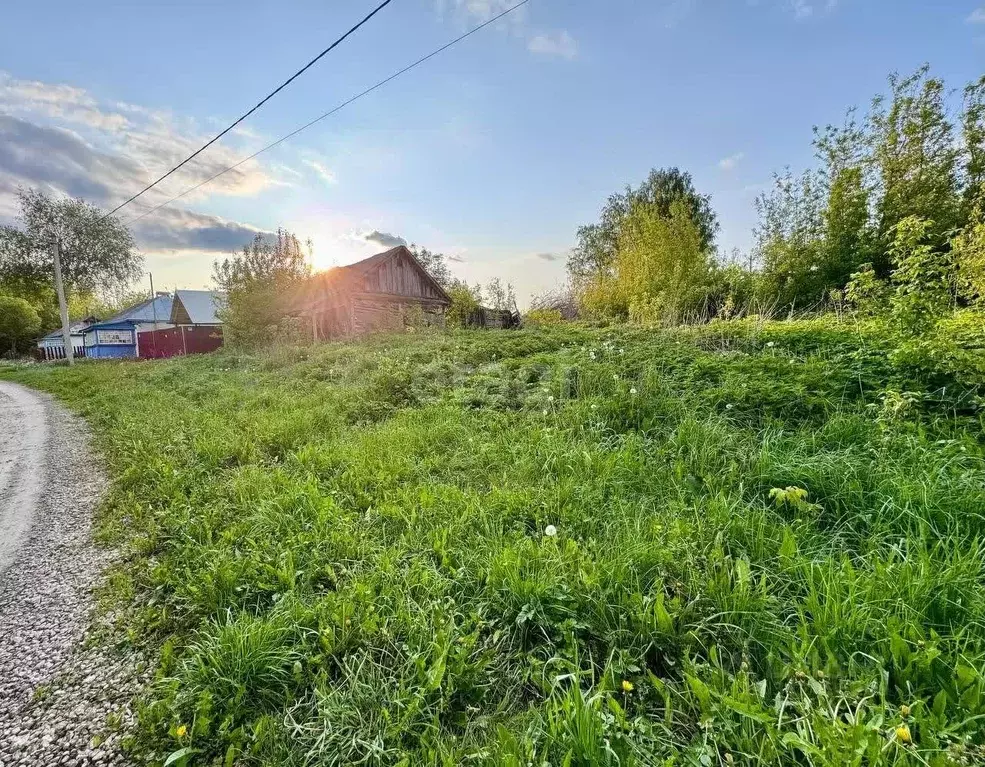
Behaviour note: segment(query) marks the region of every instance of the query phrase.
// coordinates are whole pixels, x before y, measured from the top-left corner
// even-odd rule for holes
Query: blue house
[[[138,331],[171,327],[170,321],[173,305],[173,295],[166,293],[160,293],[153,298],[132,307],[106,320],[89,325],[83,331],[85,353],[88,358],[121,358],[138,356]]]

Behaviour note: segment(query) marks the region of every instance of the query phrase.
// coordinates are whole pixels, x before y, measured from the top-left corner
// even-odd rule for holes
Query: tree
[[[708,195],[701,195],[695,189],[690,174],[675,168],[653,169],[638,189],[627,186],[625,193],[611,195],[602,210],[599,223],[581,227],[577,233],[577,245],[573,250],[567,265],[569,273],[577,285],[612,270],[619,247],[619,238],[624,222],[636,204],[647,205],[654,214],[667,218],[671,218],[671,208],[676,203],[682,205],[698,233],[701,249],[708,252],[712,249],[719,226]]]
[[[456,279],[446,287],[446,291],[452,300],[447,312],[447,320],[453,327],[466,327],[473,314],[480,308],[481,294],[477,294],[477,288],[471,288],[465,281]]]
[[[98,208],[80,199],[52,197],[38,190],[18,189],[17,196],[20,207],[19,220],[22,228],[8,227],[0,228],[0,250],[8,274],[50,280],[54,272],[52,250],[56,242],[60,243],[62,272],[65,283],[74,290],[97,292],[130,284],[139,277],[143,259],[137,252],[133,237],[126,225],[112,217],[105,217]]]
[[[297,237],[285,230],[279,228],[275,236],[258,233],[250,244],[245,246],[240,255],[213,262],[213,280],[226,295],[218,313],[224,324],[224,335],[231,344],[252,347],[268,344],[275,339],[281,323],[290,311],[290,304],[302,282],[311,275],[305,253]]]
[[[630,320],[641,322],[679,322],[687,312],[699,309],[710,288],[711,261],[704,234],[695,222],[691,211],[683,199],[671,204],[668,217],[660,206],[648,202],[636,201],[621,228],[616,266],[617,291],[622,295]]]
[[[56,198],[39,191],[18,188],[20,228],[10,226],[0,227],[0,267],[4,281],[30,285],[50,284],[55,275],[54,247],[59,246],[62,277],[66,300],[62,323],[67,345],[66,354],[71,362],[71,350],[68,339],[67,298],[72,291],[96,292],[131,283],[139,276],[143,258],[137,253],[132,235],[126,226],[116,218],[104,216],[99,209],[80,199]]]
[[[878,96],[873,100],[869,123],[872,158],[878,172],[881,195],[876,205],[878,232],[883,247],[888,248],[894,241],[899,223],[910,215],[934,222],[927,234],[929,243],[937,247],[943,246],[952,231],[958,227],[960,213],[957,180],[957,165],[959,150],[945,107],[945,89],[943,81],[929,76],[929,67],[925,65],[907,78],[894,74],[889,77],[890,97]]]
[[[485,289],[484,294],[491,308],[497,310],[509,310],[515,307],[516,303],[514,288],[511,283],[503,284],[499,277],[490,280]],[[481,302],[483,292],[477,292],[477,297]]]
[[[891,300],[893,316],[900,330],[907,335],[916,337],[926,333],[940,317],[954,306],[953,282],[954,272],[950,253],[936,248],[928,242],[935,229],[934,222],[915,216],[908,216],[898,223],[891,250],[896,268],[891,276],[894,290]]]
[[[874,181],[865,130],[857,121],[855,115],[856,109],[849,109],[841,127],[829,125],[822,129],[814,127],[814,141],[815,155],[821,163],[818,176],[826,198],[823,214],[823,245],[819,267],[820,277],[826,290],[843,288],[852,274],[865,263],[874,263],[882,273],[888,273],[888,263],[874,248],[874,234],[870,222],[870,202]]]
[[[41,328],[41,318],[29,302],[21,298],[0,295],[0,348],[9,348],[12,356],[16,355],[18,348],[23,342],[33,338]]]
[[[789,170],[784,174],[774,176],[774,188],[768,193],[761,194],[756,201],[759,223],[754,231],[755,241],[754,254],[763,266],[766,289],[774,295],[781,304],[802,305],[816,302],[825,296],[827,287],[823,273],[825,217],[827,191],[824,178],[817,171],[808,171],[795,178]]]
[[[985,192],[976,202],[965,227],[952,241],[951,248],[958,270],[959,287],[964,297],[974,301],[985,301]]]
[[[873,245],[873,235],[869,222],[869,192],[864,183],[863,172],[861,166],[848,166],[835,171],[828,190],[827,204],[823,213],[824,231],[824,242],[820,267],[820,277],[827,289],[842,288],[851,276],[862,264],[876,262],[881,268],[885,259],[877,258]]]
[[[440,253],[431,251],[426,248],[412,244],[409,249],[429,274],[445,289],[452,284],[452,276],[445,255]]]
[[[971,218],[976,206],[980,209],[981,203],[985,198],[985,75],[978,80],[965,87],[964,94],[962,116],[962,127],[963,149],[965,154],[963,180],[963,210],[966,221]]]

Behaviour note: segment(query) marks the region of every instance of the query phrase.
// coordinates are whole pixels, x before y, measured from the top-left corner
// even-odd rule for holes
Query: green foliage
[[[689,312],[699,308],[708,288],[711,265],[708,252],[703,249],[701,234],[683,203],[674,202],[667,216],[650,204],[635,204],[624,221],[620,235],[615,270],[618,287],[625,297],[629,318],[635,322],[676,324]]]
[[[564,319],[560,310],[543,308],[545,309],[533,309],[527,312],[523,316],[523,322],[526,327],[546,327],[563,324]]]
[[[938,320],[954,308],[954,271],[950,254],[934,248],[928,241],[934,228],[934,223],[913,215],[902,220],[897,224],[895,237],[891,250],[896,266],[892,276],[894,290],[891,300],[892,315],[900,331],[907,336],[916,337],[932,329]]]
[[[983,186],[981,196],[974,206],[964,229],[952,240],[951,249],[958,272],[957,277],[961,293],[968,300],[982,302],[985,298],[985,186]]]
[[[681,204],[697,231],[702,251],[711,251],[719,226],[710,202],[710,196],[699,194],[695,189],[690,174],[676,168],[652,169],[649,176],[638,188],[627,187],[624,193],[611,195],[602,210],[599,223],[581,227],[577,234],[578,242],[569,258],[567,266],[569,274],[578,285],[599,280],[613,270],[619,249],[623,227],[635,207],[646,207],[662,217],[669,218],[673,204]]]
[[[138,756],[151,762],[210,764],[769,765],[972,764],[985,737],[985,547],[985,460],[981,315],[964,311],[933,324],[942,367],[904,370],[894,363],[884,324],[824,318],[769,323],[753,317],[672,331],[566,325],[517,331],[395,335],[252,354],[234,350],[158,363],[6,368],[6,376],[53,391],[87,415],[115,480],[100,518],[100,533],[122,549],[111,607],[124,616],[119,635],[160,649],[157,672],[139,707]],[[912,260],[924,241],[908,223],[900,234],[900,258]]]
[[[683,203],[674,202],[666,216],[655,206],[645,203],[634,203],[621,225],[618,243],[618,251],[611,274],[598,276],[583,287],[582,304],[587,313],[599,316],[626,316],[634,322],[676,324],[688,313],[699,309],[710,290],[712,266],[709,255],[702,247],[702,236]]]
[[[114,217],[105,217],[102,211],[80,199],[54,198],[38,190],[18,189],[17,196],[20,207],[19,228],[8,226],[0,227],[0,277],[47,284],[54,280],[53,245],[60,242],[62,274],[66,287],[93,293],[111,288],[127,286],[139,276],[142,262],[129,229]]]
[[[441,253],[433,251],[421,246],[411,245],[409,249],[424,268],[441,286],[447,289],[454,281],[447,263],[446,257]]]
[[[478,288],[471,288],[464,281],[456,280],[446,287],[446,291],[451,299],[451,304],[446,313],[446,322],[450,327],[461,328],[466,326],[470,317],[480,308],[480,298],[481,294]]]
[[[822,267],[825,251],[823,242],[825,189],[822,180],[816,173],[808,172],[796,178],[788,171],[785,175],[775,177],[773,191],[758,197],[756,203],[760,221],[755,231],[757,259],[762,263],[767,290],[783,305],[810,305],[818,302],[830,287],[825,281],[825,271]]]
[[[888,306],[890,289],[888,283],[878,277],[872,264],[862,264],[861,269],[851,275],[845,290],[845,297],[848,302],[861,316],[871,317],[886,313]]]
[[[944,244],[950,233],[959,223],[958,168],[959,150],[944,101],[946,93],[944,82],[929,75],[929,66],[925,65],[906,78],[894,73],[889,78],[889,97],[874,98],[869,118],[872,160],[877,171],[882,192],[876,204],[877,224],[881,241],[887,245],[895,240],[898,225],[907,217],[916,216],[935,223],[926,231],[931,244],[938,247]]]
[[[223,332],[227,345],[255,348],[298,335],[300,331],[288,316],[298,290],[311,272],[304,251],[296,236],[280,228],[274,238],[258,232],[251,244],[244,247],[241,255],[214,262],[213,279],[224,294],[223,304],[218,313],[224,324]]]
[[[923,66],[910,76],[890,75],[888,94],[877,96],[864,120],[858,123],[851,109],[842,127],[815,128],[814,146],[820,166],[796,177],[788,171],[776,179],[774,189],[757,200],[760,221],[756,231],[755,253],[763,268],[762,290],[785,306],[814,306],[833,293],[843,291],[853,275],[863,273],[862,264],[870,264],[878,278],[885,279],[898,264],[893,263],[893,246],[900,223],[913,215],[930,223],[924,236],[934,251],[946,252],[954,230],[973,231],[974,202],[982,183],[985,152],[985,78],[966,87],[960,125],[964,145],[956,140],[957,127],[950,119],[945,105],[946,87]]]
[[[964,154],[964,174],[963,207],[965,216],[971,219],[973,209],[980,206],[981,199],[985,196],[985,74],[975,82],[968,84],[964,90],[961,124]]]
[[[0,295],[0,348],[14,355],[19,351],[23,351],[26,343],[33,339],[41,329],[41,319],[34,307],[28,302],[21,298]]]

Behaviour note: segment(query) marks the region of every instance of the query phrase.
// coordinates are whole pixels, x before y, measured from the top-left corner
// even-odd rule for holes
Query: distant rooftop
[[[218,325],[223,323],[217,315],[217,311],[224,297],[223,293],[218,291],[198,290],[176,290],[173,308],[169,313],[170,323],[175,324],[189,324]]]
[[[103,321],[107,323],[125,321],[150,322],[156,321],[167,323],[172,312],[173,296],[165,293],[137,304]]]

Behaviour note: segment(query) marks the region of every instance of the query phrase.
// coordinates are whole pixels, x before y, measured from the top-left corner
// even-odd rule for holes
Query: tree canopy
[[[690,174],[677,168],[653,169],[638,189],[627,185],[624,192],[610,196],[603,208],[598,223],[579,227],[577,234],[577,243],[570,256],[567,267],[570,275],[576,282],[594,278],[613,269],[619,249],[619,240],[624,224],[635,206],[644,205],[655,215],[670,219],[673,205],[678,204],[690,219],[698,234],[700,247],[704,251],[712,250],[719,226],[716,215],[712,209],[710,196],[700,194],[696,191]]]
[[[9,350],[13,355],[18,352],[23,343],[33,338],[41,330],[41,317],[30,303],[22,298],[0,295],[0,350]]]
[[[259,346],[273,341],[290,309],[289,305],[298,287],[311,273],[309,262],[303,246],[295,234],[279,228],[275,235],[257,233],[249,244],[245,245],[240,254],[213,263],[213,280],[226,296],[218,313],[224,324],[224,335],[233,344],[244,346]],[[310,252],[310,240],[307,246]]]
[[[137,251],[133,237],[128,228],[115,217],[105,217],[98,208],[80,199],[54,197],[34,189],[18,189],[17,194],[20,209],[17,226],[0,226],[0,277],[25,282],[50,282],[54,273],[52,248],[57,241],[60,245],[62,274],[67,290],[98,292],[128,285],[139,277],[143,259]]]

